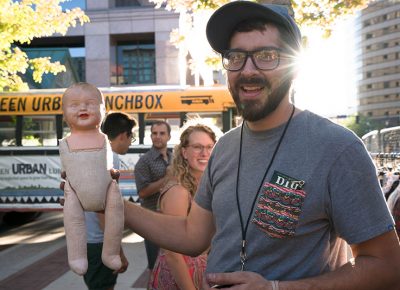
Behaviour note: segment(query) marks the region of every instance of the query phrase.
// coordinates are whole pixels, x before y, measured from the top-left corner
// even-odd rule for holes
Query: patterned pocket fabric
[[[294,236],[304,200],[306,196],[306,192],[304,190],[296,189],[291,189],[284,187],[275,185],[267,182],[263,187],[263,191],[258,201],[252,222],[256,224],[261,230],[267,233],[271,237],[280,239]]]

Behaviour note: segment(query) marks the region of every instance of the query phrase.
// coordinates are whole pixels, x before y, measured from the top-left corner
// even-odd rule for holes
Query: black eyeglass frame
[[[127,132],[127,137],[130,138],[131,138],[131,143],[133,143],[137,140],[134,132],[131,132],[127,131],[126,134]]]
[[[246,64],[249,57],[252,61],[253,65],[259,70],[266,71],[270,71],[275,69],[279,66],[281,57],[281,53],[283,49],[276,47],[263,47],[255,50],[249,51],[248,51],[240,49],[233,49],[224,51],[221,55],[222,59],[222,64],[224,68],[228,71],[234,72],[242,70],[245,65]],[[264,50],[272,51],[276,51],[277,55],[277,59],[276,64],[273,68],[264,69],[259,67],[254,60],[254,54],[261,51],[265,51]],[[229,59],[225,56],[232,52],[240,52],[245,54],[245,58],[242,65],[237,69],[232,69],[228,68],[225,64],[224,59]]]

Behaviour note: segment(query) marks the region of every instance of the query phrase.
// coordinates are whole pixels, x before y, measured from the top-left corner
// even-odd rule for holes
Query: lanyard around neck
[[[242,123],[240,137],[239,158],[237,171],[236,186],[236,199],[237,205],[240,221],[241,228],[242,238],[241,250],[240,255],[241,271],[244,271],[244,267],[247,259],[246,250],[246,239],[247,231],[249,224],[254,208],[257,198],[266,177],[269,171],[278,152],[287,130],[295,111],[295,107],[293,104],[293,108],[290,116],[279,139],[278,143],[274,151],[270,161],[261,180],[260,184],[256,193],[253,199],[252,205],[249,214],[247,218],[246,225],[244,225],[242,213],[239,200],[239,182],[241,162],[242,153],[243,133],[244,122]]]

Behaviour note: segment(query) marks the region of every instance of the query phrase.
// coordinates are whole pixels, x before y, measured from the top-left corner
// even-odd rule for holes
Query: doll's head
[[[78,131],[84,131],[88,130],[99,129],[102,120],[105,114],[104,98],[100,90],[91,84],[81,82],[83,83],[78,83],[71,86],[64,92],[62,99],[62,107],[65,120],[71,129],[71,132]]]

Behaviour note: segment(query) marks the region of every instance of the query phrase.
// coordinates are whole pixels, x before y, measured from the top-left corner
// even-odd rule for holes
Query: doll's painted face
[[[71,131],[82,131],[98,129],[104,116],[105,110],[103,98],[100,92],[95,87],[87,86],[77,86],[67,89],[63,96],[63,111],[65,120],[71,128]]]

